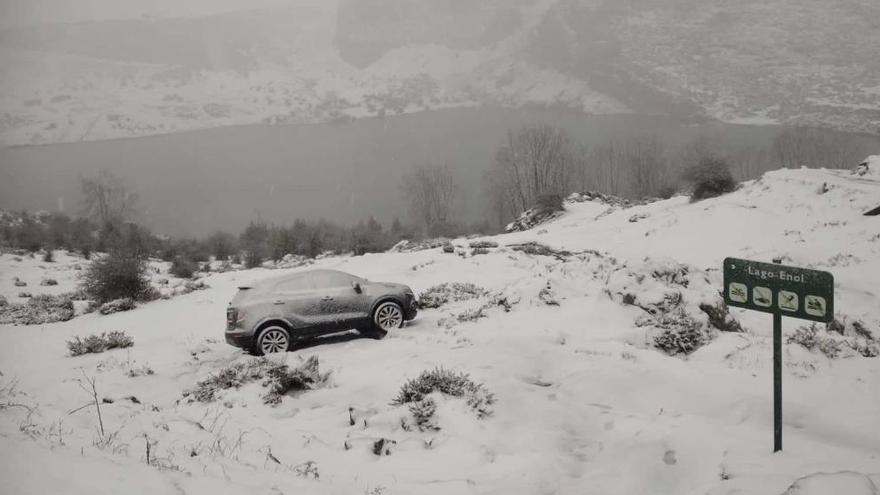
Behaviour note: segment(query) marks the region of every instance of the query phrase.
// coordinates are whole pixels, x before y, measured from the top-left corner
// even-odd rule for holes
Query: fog
[[[0,492],[14,494],[569,494],[879,495],[880,436],[880,0],[0,0],[0,398]]]
[[[104,168],[119,173],[141,197],[139,221],[165,232],[199,234],[219,228],[237,229],[254,217],[282,223],[304,215],[348,223],[375,216],[385,222],[409,216],[399,179],[408,170],[428,164],[449,164],[461,188],[455,208],[461,221],[479,221],[487,217],[483,178],[506,134],[524,125],[545,124],[565,128],[578,145],[588,147],[642,135],[660,135],[667,150],[709,133],[742,152],[769,146],[782,127],[805,126],[876,135],[880,121],[880,61],[875,57],[880,35],[872,20],[880,17],[878,2],[853,0],[829,6],[819,1],[710,1],[497,0],[482,2],[415,0],[107,1],[3,0],[0,27],[0,146],[1,208],[56,209],[62,202],[69,214],[77,212],[78,177]],[[722,123],[752,126],[744,140],[742,128]]]
[[[120,19],[190,17],[272,6],[284,5],[285,0],[188,0],[184,1],[172,0],[78,0],[74,1],[58,0],[1,0],[0,5],[0,29],[17,27],[36,26],[44,24],[65,23]]]

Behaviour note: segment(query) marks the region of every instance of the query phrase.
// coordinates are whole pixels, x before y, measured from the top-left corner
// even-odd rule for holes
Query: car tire
[[[254,348],[254,354],[259,355],[263,355],[273,353],[288,352],[291,347],[291,339],[290,332],[285,328],[279,325],[269,325],[260,331],[258,338],[256,340]]]
[[[373,326],[375,332],[385,334],[390,331],[395,329],[400,328],[404,325],[405,317],[403,309],[401,305],[393,301],[387,301],[378,305],[373,314]]]

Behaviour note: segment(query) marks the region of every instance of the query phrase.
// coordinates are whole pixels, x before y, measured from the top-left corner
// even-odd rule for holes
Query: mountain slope
[[[608,0],[531,0],[479,2],[345,0],[341,1],[290,0],[277,7],[196,17],[109,20],[8,29],[0,33],[0,61],[7,69],[0,83],[0,144],[25,144],[124,137],[234,124],[324,122],[445,107],[496,104],[514,107],[529,103],[564,105],[592,113],[639,113],[718,118],[726,121],[815,125],[876,133],[880,124],[880,68],[873,53],[880,42],[880,7],[873,0],[738,2],[679,0],[621,2]]]
[[[280,273],[263,269],[210,275],[211,288],[110,316],[89,315],[39,328],[0,326],[6,345],[0,347],[2,401],[38,408],[0,407],[0,454],[17,459],[2,465],[4,479],[20,493],[72,492],[111,493],[125,486],[196,494],[276,491],[306,493],[728,493],[766,494],[803,493],[820,485],[870,491],[880,481],[875,470],[880,436],[876,428],[880,359],[845,353],[834,359],[795,343],[785,343],[784,454],[772,454],[770,322],[767,315],[733,311],[747,331],[740,333],[713,332],[711,342],[685,358],[665,356],[650,344],[660,331],[637,305],[656,309],[671,293],[679,293],[682,309],[703,322],[698,303],[718,301],[720,259],[734,255],[827,269],[835,273],[838,317],[863,322],[876,339],[880,326],[877,298],[880,240],[875,217],[862,216],[863,207],[877,202],[880,180],[839,171],[790,170],[771,173],[727,196],[691,204],[681,197],[619,211],[595,202],[570,204],[566,215],[531,231],[490,238],[502,246],[471,257],[467,239],[454,240],[464,257],[431,250],[321,259],[312,266],[347,270],[372,279],[408,283],[418,292],[443,282],[473,282],[504,298],[509,311],[487,296],[423,310],[413,323],[379,342],[348,335],[305,344],[296,351],[270,360],[296,365],[318,354],[322,371],[332,371],[330,386],[284,397],[278,406],[263,405],[260,381],[223,391],[215,403],[188,402],[181,394],[229,365],[252,360],[221,342],[225,307],[238,285]],[[390,405],[404,381],[436,365],[467,372],[496,396],[493,413],[480,420],[462,400],[435,394],[435,428],[419,432],[407,407]],[[77,357],[65,357],[65,339],[108,330],[124,330],[136,340],[131,349]],[[97,436],[94,409],[71,412],[90,399],[74,380],[84,374],[96,377],[107,437]],[[504,245],[532,240],[574,252],[554,255],[527,254]],[[130,377],[128,371],[146,364],[155,374]],[[388,455],[375,455],[375,441],[387,438]],[[79,475],[68,480],[59,466],[76,465]],[[789,337],[801,323],[786,318],[784,331]],[[154,462],[148,467],[144,449],[149,441]],[[43,475],[29,475],[40,464]],[[623,303],[629,293],[636,305]]]

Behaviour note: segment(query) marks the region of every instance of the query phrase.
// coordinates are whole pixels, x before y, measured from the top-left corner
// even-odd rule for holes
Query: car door
[[[322,312],[317,299],[311,274],[305,273],[298,276],[287,279],[277,284],[273,291],[274,304],[280,307],[285,318],[292,323],[297,333],[305,334],[314,333],[322,322],[321,316]]]
[[[369,305],[369,296],[362,292],[358,292],[355,288],[355,283],[360,283],[361,279],[345,273],[328,271],[313,273],[313,281],[316,295],[321,303],[323,327],[329,329],[342,330],[355,327],[360,323],[362,324]]]

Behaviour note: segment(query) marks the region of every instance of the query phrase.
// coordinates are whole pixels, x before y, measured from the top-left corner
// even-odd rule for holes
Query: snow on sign
[[[795,267],[758,262],[728,257],[724,262],[724,298],[728,305],[791,317],[821,322],[831,321],[834,313],[833,295],[834,281],[831,273]]]

